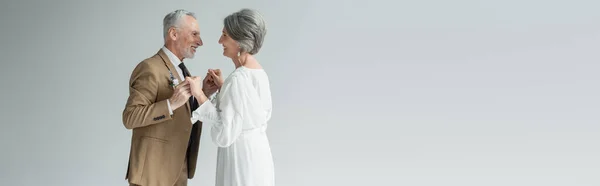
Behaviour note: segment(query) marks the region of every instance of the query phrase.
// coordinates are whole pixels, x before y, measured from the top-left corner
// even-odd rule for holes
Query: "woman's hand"
[[[201,85],[202,81],[201,77],[197,76],[192,76],[194,77],[186,77],[186,80],[184,81],[188,81],[190,84],[190,89],[192,96],[194,96],[197,100],[198,98],[199,104],[205,103],[204,102],[208,99],[202,90],[202,86]]]
[[[222,74],[220,70],[221,69],[209,69],[209,73],[211,76],[213,81],[219,89],[220,89],[224,82],[224,79],[222,78]]]
[[[215,83],[210,73],[208,71],[205,78],[204,76],[204,78],[202,88],[205,95],[209,96],[216,92],[219,88]]]

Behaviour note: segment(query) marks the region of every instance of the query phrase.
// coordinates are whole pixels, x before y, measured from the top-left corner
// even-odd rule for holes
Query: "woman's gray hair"
[[[249,9],[243,9],[228,16],[224,20],[224,24],[225,30],[229,36],[239,44],[241,52],[247,52],[253,55],[259,52],[263,44],[263,41],[267,31],[266,28],[266,24],[261,14],[255,10]]]
[[[183,17],[187,15],[193,17],[195,20],[196,18],[196,17],[194,13],[181,9],[168,13],[164,18],[163,21],[163,36],[165,39],[168,35],[168,32],[171,27],[178,27]]]

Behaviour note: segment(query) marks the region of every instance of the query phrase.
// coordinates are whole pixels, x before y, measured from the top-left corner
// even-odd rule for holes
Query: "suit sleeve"
[[[131,77],[129,91],[129,96],[123,114],[123,123],[126,129],[132,129],[160,123],[171,119],[171,115],[168,108],[168,101],[167,99],[154,102],[156,100],[158,92],[158,76],[152,71],[150,66],[147,63],[141,62],[134,70]]]

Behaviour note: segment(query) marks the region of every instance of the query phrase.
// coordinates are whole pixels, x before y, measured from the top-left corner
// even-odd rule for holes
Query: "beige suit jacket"
[[[129,183],[146,186],[171,186],[176,182],[183,167],[188,166],[188,178],[193,178],[196,166],[201,130],[201,122],[192,125],[190,118],[190,107],[189,103],[173,111],[173,115],[168,111],[167,101],[175,90],[171,85],[170,71],[179,82],[183,82],[176,69],[163,51],[159,50],[157,54],[139,63],[132,72],[129,84],[129,96],[122,116],[124,126],[133,131],[128,167],[126,178]],[[187,157],[187,165],[183,164]]]

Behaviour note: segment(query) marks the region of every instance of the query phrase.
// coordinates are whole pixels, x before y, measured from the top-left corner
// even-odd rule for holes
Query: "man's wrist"
[[[177,109],[178,107],[179,106],[175,105],[175,103],[170,97],[168,100],[168,104],[169,103],[171,108],[173,111]]]

